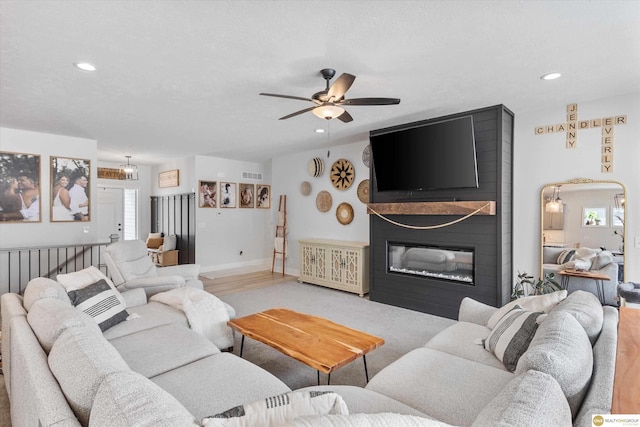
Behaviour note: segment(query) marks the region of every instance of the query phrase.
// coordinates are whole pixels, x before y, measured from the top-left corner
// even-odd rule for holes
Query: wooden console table
[[[640,309],[625,307],[621,307],[619,311],[620,317],[619,316],[616,365],[615,370],[613,390],[612,409],[612,414],[640,414]]]

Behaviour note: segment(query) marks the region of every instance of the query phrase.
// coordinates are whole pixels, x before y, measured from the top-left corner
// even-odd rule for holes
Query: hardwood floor
[[[271,273],[271,270],[263,271],[216,278],[212,279],[201,276],[200,277],[206,291],[214,295],[218,296],[230,294],[268,286],[289,281],[293,281],[297,280],[297,276],[283,275],[277,272]]]

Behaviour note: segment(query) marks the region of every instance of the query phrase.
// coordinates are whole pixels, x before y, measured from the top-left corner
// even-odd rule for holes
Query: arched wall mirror
[[[559,248],[573,249],[582,248],[606,249],[612,253],[618,266],[618,281],[624,281],[625,226],[625,211],[626,189],[620,182],[614,181],[583,179],[576,179],[564,182],[551,183],[544,186],[541,192],[540,210],[541,214],[541,259],[540,278],[549,270],[545,264],[551,263]]]

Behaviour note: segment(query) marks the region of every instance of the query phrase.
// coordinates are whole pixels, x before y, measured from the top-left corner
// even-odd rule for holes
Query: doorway
[[[99,241],[110,241],[117,236],[118,240],[128,240],[137,239],[137,214],[138,210],[137,189],[131,189],[98,187],[97,195],[98,219],[98,236]]]

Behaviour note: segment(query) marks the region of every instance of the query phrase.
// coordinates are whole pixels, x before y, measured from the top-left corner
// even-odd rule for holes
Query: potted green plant
[[[562,289],[561,285],[555,280],[555,273],[545,273],[543,277],[536,280],[535,281],[533,276],[525,272],[518,272],[517,280],[513,287],[511,298],[512,300],[531,295],[541,295],[551,293]]]
[[[589,211],[587,214],[586,219],[587,217],[586,225],[592,225],[594,224],[599,225],[601,221],[601,219],[597,213],[593,211]]]

